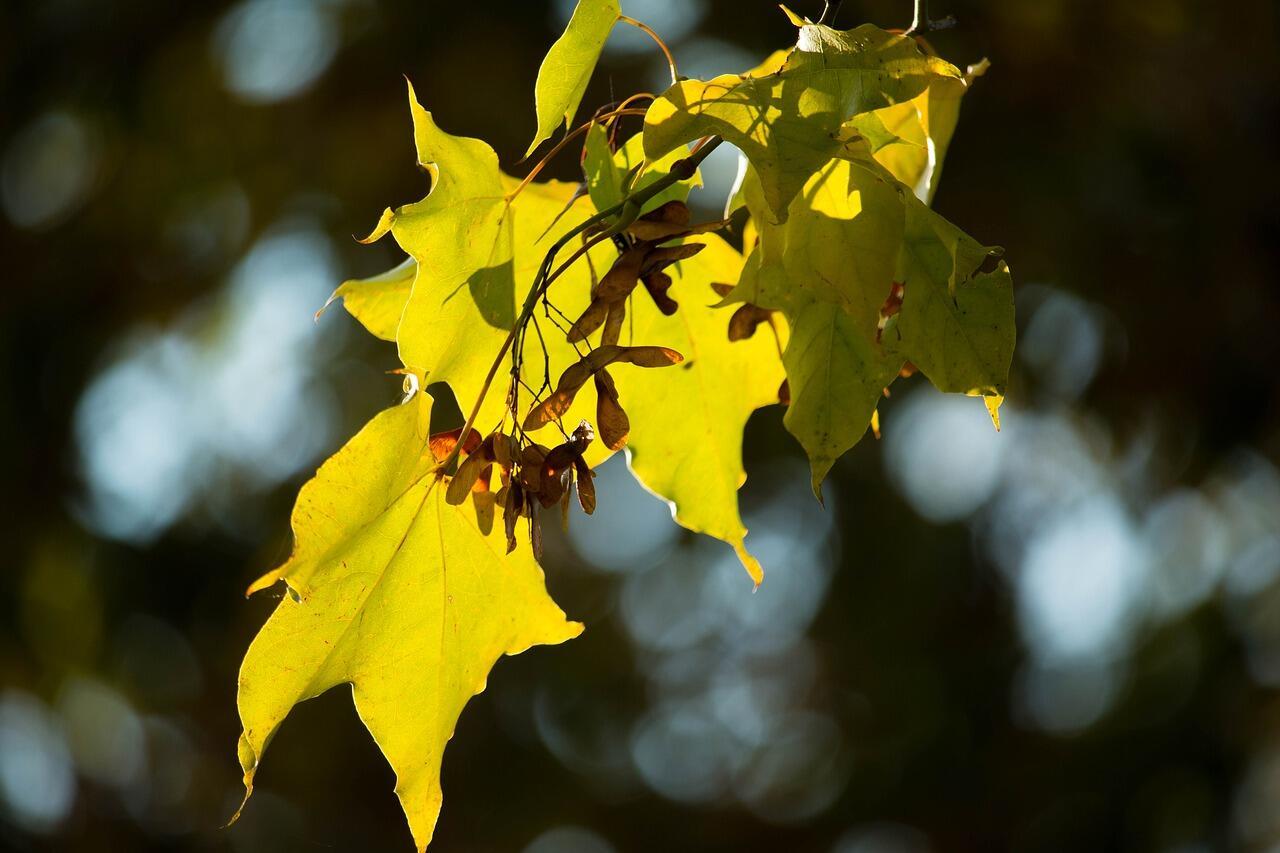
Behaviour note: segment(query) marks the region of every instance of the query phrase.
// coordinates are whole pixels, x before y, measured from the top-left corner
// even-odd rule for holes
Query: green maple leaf
[[[647,156],[653,161],[683,143],[715,133],[740,149],[758,171],[769,211],[779,222],[786,218],[789,203],[808,179],[841,150],[840,128],[853,116],[914,98],[940,79],[961,77],[959,70],[939,58],[923,55],[911,38],[893,35],[868,24],[842,32],[822,25],[801,25],[797,44],[776,74],[723,75],[708,81],[684,80],[672,86],[650,106],[645,119],[644,144]]]
[[[904,193],[907,216],[899,263],[898,280],[905,282],[905,296],[895,323],[885,335],[888,344],[907,357],[942,391],[969,394],[999,401],[1003,398],[1015,340],[1014,310],[1011,275],[999,248],[983,246],[911,195]]]
[[[815,494],[833,463],[863,436],[883,389],[893,381],[904,361],[912,361],[940,390],[987,397],[993,417],[1003,395],[1014,342],[1012,286],[1007,266],[998,259],[998,251],[980,245],[933,211],[875,161],[862,141],[853,141],[808,180],[791,205],[785,223],[771,223],[762,183],[751,168],[743,184],[743,197],[759,230],[759,243],[729,301],[745,301],[782,311],[790,326],[790,338],[783,358],[793,398],[784,422],[809,455]],[[891,318],[880,317],[895,282],[904,284],[902,305]]]
[[[958,121],[961,101],[974,79],[985,73],[990,64],[985,60],[970,68],[961,79],[947,77],[934,81],[925,92],[908,101],[856,116],[848,124],[870,143],[875,159],[899,181],[909,187],[921,201],[931,204],[941,178],[944,161]]]
[[[293,513],[294,551],[288,562],[255,583],[250,592],[284,579],[289,590],[250,647],[240,671],[238,704],[243,727],[239,749],[248,799],[267,744],[295,705],[340,684],[350,684],[357,712],[397,774],[396,789],[419,851],[429,844],[441,806],[440,771],[442,752],[468,699],[484,689],[490,671],[501,655],[519,653],[534,645],[560,643],[581,633],[582,626],[568,620],[547,594],[543,575],[526,543],[508,555],[501,525],[485,531],[470,503],[456,508],[445,503],[445,483],[433,474],[434,461],[426,451],[431,398],[421,392],[408,402],[379,414],[303,486]]]
[[[632,135],[616,152],[610,151],[607,130],[602,124],[594,124],[588,129],[585,142],[583,167],[591,200],[597,209],[606,210],[620,203],[628,193],[642,190],[668,175],[673,165],[688,153],[684,148],[677,148],[652,163],[646,163],[641,134]],[[685,201],[693,187],[701,185],[701,177],[695,174],[691,179],[677,182],[645,202],[641,209],[642,214],[673,200]]]
[[[617,0],[579,0],[565,31],[549,50],[540,68],[535,87],[535,100],[538,128],[527,153],[526,158],[561,125],[571,125],[606,40],[621,12]]]

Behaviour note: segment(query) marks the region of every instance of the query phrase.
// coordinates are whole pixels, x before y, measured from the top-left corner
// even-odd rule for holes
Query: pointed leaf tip
[[[778,7],[793,25],[799,28],[812,24],[807,19],[798,15],[784,4],[778,4]]]
[[[753,583],[753,592],[759,588],[764,578],[763,568],[758,560],[746,549],[743,540],[730,543]]]
[[[997,433],[1001,431],[999,410],[1004,400],[1003,395],[984,395],[982,399]]]
[[[369,234],[363,238],[357,237],[355,238],[357,242],[367,245],[376,242],[392,230],[396,217],[395,211],[388,207],[382,213],[377,223]]]
[[[540,67],[535,87],[535,104],[538,129],[524,157],[529,156],[563,124],[567,126],[572,123],[606,40],[621,13],[618,0],[579,0],[564,32],[550,48]]]

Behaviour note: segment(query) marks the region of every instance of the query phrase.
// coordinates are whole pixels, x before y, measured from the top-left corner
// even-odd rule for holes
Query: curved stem
[[[903,35],[921,38],[925,32],[947,29],[956,25],[956,18],[951,14],[937,20],[930,19],[928,11],[928,0],[914,0],[914,13],[912,25],[904,31]]]
[[[549,248],[517,318],[489,369],[475,403],[461,431],[464,440],[473,426],[499,367],[532,314],[547,286],[596,242],[613,235],[615,228],[606,229],[578,250],[566,264],[551,272],[557,253],[576,236],[620,213],[629,206],[642,207],[644,203],[677,182],[690,178],[699,165],[722,141],[720,137],[711,137],[687,157],[677,162],[669,173],[645,187],[630,194],[621,202],[590,217],[561,237]],[[457,459],[464,441],[459,441],[447,457],[435,469],[439,475]]]
[[[680,81],[674,57],[666,44],[656,32],[642,22],[625,15],[619,15],[618,21],[635,27],[643,31],[655,41],[664,54],[668,64],[673,85]]]
[[[928,28],[928,0],[914,0],[914,14],[912,23],[903,34],[909,36],[922,32]]]

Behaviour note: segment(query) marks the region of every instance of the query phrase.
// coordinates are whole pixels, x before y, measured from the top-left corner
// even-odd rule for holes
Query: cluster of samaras
[[[461,459],[447,487],[446,501],[459,506],[471,496],[482,524],[491,525],[497,506],[502,509],[508,554],[516,548],[519,518],[527,519],[532,549],[539,558],[542,550],[539,511],[559,504],[565,525],[575,487],[581,508],[588,516],[596,510],[595,475],[583,455],[597,435],[611,452],[624,448],[631,427],[608,367],[625,364],[643,368],[669,367],[683,362],[681,353],[663,346],[619,346],[628,301],[640,284],[664,316],[678,312],[679,305],[669,292],[674,280],[663,270],[704,250],[704,243],[668,243],[725,227],[723,220],[694,225],[686,203],[674,199],[624,226],[600,227],[597,233],[612,239],[620,254],[609,270],[591,287],[591,302],[565,334],[569,343],[587,347],[578,360],[562,372],[554,390],[532,407],[520,425],[509,434],[498,429],[484,439],[473,429],[462,439],[462,427],[430,436],[430,450],[442,467],[455,458]],[[584,419],[569,433],[561,421],[588,380],[596,390],[596,427]],[[770,312],[746,304],[737,311],[744,321],[730,325],[729,340],[745,339]],[[533,441],[527,435],[551,424],[559,429],[565,441],[551,448]],[[601,342],[593,347],[587,339],[599,329]],[[496,493],[493,478],[495,468],[499,478]],[[509,393],[509,412],[516,406]]]

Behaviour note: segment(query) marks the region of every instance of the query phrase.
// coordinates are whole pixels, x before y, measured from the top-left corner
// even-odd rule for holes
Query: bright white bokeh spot
[[[707,695],[709,712],[738,741],[751,747],[761,747],[775,737],[782,718],[794,705],[797,697],[806,696],[818,681],[818,665],[815,652],[806,641],[802,640],[770,656],[737,657],[724,661],[711,676]]]
[[[141,782],[146,764],[146,738],[141,720],[122,696],[110,687],[96,680],[77,676],[69,679],[62,687],[56,706],[66,731],[77,767],[84,776],[98,783],[123,791]]]
[[[713,802],[727,790],[729,767],[733,759],[734,744],[726,737],[726,733],[698,708],[689,703],[672,701],[661,704],[637,725],[632,738],[632,754],[636,767],[644,780],[654,791],[671,800],[689,803]]]
[[[755,55],[738,45],[713,37],[700,36],[690,39],[681,45],[677,55],[678,71],[684,77],[706,80],[727,73],[742,73],[758,65],[765,57]],[[654,57],[649,74],[651,91],[658,93],[665,91],[671,84],[669,66],[660,54]]]
[[[597,468],[596,493],[601,496],[594,514],[589,518],[576,517],[569,527],[569,539],[577,553],[597,568],[606,571],[629,571],[649,568],[663,560],[671,551],[679,534],[679,528],[672,519],[669,505],[646,490],[636,479],[621,456],[616,455]]]
[[[1056,734],[1071,734],[1092,725],[1110,708],[1118,692],[1119,683],[1113,668],[1107,665],[1093,665],[1087,662],[1080,662],[1067,666],[1059,667],[1029,666],[1020,673],[1015,686],[1015,700],[1020,716],[1031,726]]]
[[[749,488],[756,487],[770,497],[762,505],[744,510],[744,521],[749,531],[747,546],[765,568],[767,593],[754,590],[734,553],[724,551],[716,562],[704,568],[705,599],[709,602],[704,618],[715,622],[722,637],[735,646],[763,652],[791,646],[807,631],[823,601],[834,569],[838,543],[833,523],[838,516],[840,497],[834,481],[824,485],[825,507],[817,502],[810,491],[807,466],[798,461],[780,462],[753,475]]]
[[[1230,544],[1226,526],[1212,504],[1196,491],[1186,489],[1171,493],[1152,506],[1145,518],[1142,533],[1150,555],[1152,604],[1164,614],[1177,615],[1199,604],[1213,592],[1224,570]]]
[[[637,645],[651,650],[671,652],[689,648],[714,636],[715,623],[706,617],[707,602],[702,577],[707,570],[708,548],[702,547],[691,553],[686,551],[678,553],[651,570],[629,576],[621,590],[620,615],[631,638]]]
[[[1147,578],[1147,557],[1143,543],[1123,507],[1111,496],[1100,496],[1063,511],[1029,542],[1020,570],[1017,591],[1018,615],[1023,634],[1035,656],[1047,661],[1093,658],[1107,659],[1124,654],[1136,619],[1140,617]]]
[[[65,739],[55,719],[35,696],[16,690],[9,690],[0,695],[0,795],[8,817],[31,832],[47,832],[53,830],[70,814],[76,794],[76,781],[70,753]]]
[[[5,151],[0,171],[0,201],[9,220],[18,227],[32,229],[55,225],[76,209],[87,195],[95,176],[97,153],[92,135],[81,120],[67,112],[55,111],[40,115],[14,135]]]
[[[1092,381],[1101,363],[1104,343],[1103,332],[1097,309],[1077,297],[1053,289],[1036,309],[1026,328],[1019,336],[1017,351],[1020,357],[1035,373],[1040,387],[1067,401],[1077,400]]]
[[[637,660],[655,694],[654,707],[632,728],[631,759],[639,776],[651,789],[673,800],[696,803],[735,799],[757,814],[773,821],[800,820],[825,808],[843,788],[847,772],[840,729],[828,713],[805,705],[819,676],[816,656],[804,637],[826,595],[839,542],[833,524],[839,498],[836,488],[829,489],[825,511],[808,490],[808,468],[801,460],[787,460],[750,474],[743,518],[751,532],[746,543],[766,567],[766,580],[758,593],[731,548],[704,537],[678,549],[656,567],[628,575],[622,589],[619,614],[634,643],[644,651]]]
[[[969,516],[990,497],[999,481],[1003,453],[1009,440],[996,432],[980,399],[939,393],[931,388],[922,388],[913,392],[901,404],[888,406],[882,415],[884,426],[884,459],[890,481],[920,515],[935,523],[953,522]],[[1005,421],[1012,419],[1006,406]]]
[[[221,64],[226,87],[246,101],[254,103],[276,102],[298,94],[310,86],[330,64],[339,44],[339,28],[335,16],[338,3],[319,0],[245,0],[227,13],[214,33],[214,50]]]
[[[843,757],[843,734],[830,716],[806,710],[791,710],[777,717],[772,737],[760,745],[734,776],[733,789],[736,797],[758,815],[773,822],[799,821],[821,813],[833,803],[846,782],[848,766]]]
[[[194,481],[203,476],[203,461],[197,456],[199,432],[198,412],[189,406],[186,384],[194,370],[195,358],[186,339],[148,331],[138,333],[121,347],[118,360],[95,378],[77,405],[75,427],[83,476],[89,487],[87,511],[97,531],[113,538],[147,542],[165,529],[187,510],[195,491]]]
[[[310,228],[284,228],[261,239],[233,272],[227,291],[208,305],[193,306],[169,331],[135,330],[127,336],[105,368],[93,379],[76,408],[75,431],[87,493],[80,514],[88,524],[105,536],[136,542],[149,542],[198,504],[217,506],[223,495],[268,488],[300,470],[329,444],[337,407],[316,375],[341,335],[332,329],[318,335],[313,316],[339,278],[328,240]]]
[[[834,567],[834,533],[832,525],[839,497],[833,483],[828,489],[826,510],[808,493],[808,470],[799,462],[755,473],[749,483],[770,497],[758,508],[747,510],[744,521],[750,531],[746,545],[766,568],[767,595],[756,592],[739,559],[727,545],[700,538],[693,549],[675,553],[648,571],[629,576],[621,594],[621,616],[634,641],[649,649],[673,651],[706,642],[721,643],[739,649],[765,651],[791,645],[808,629],[823,599]]]

